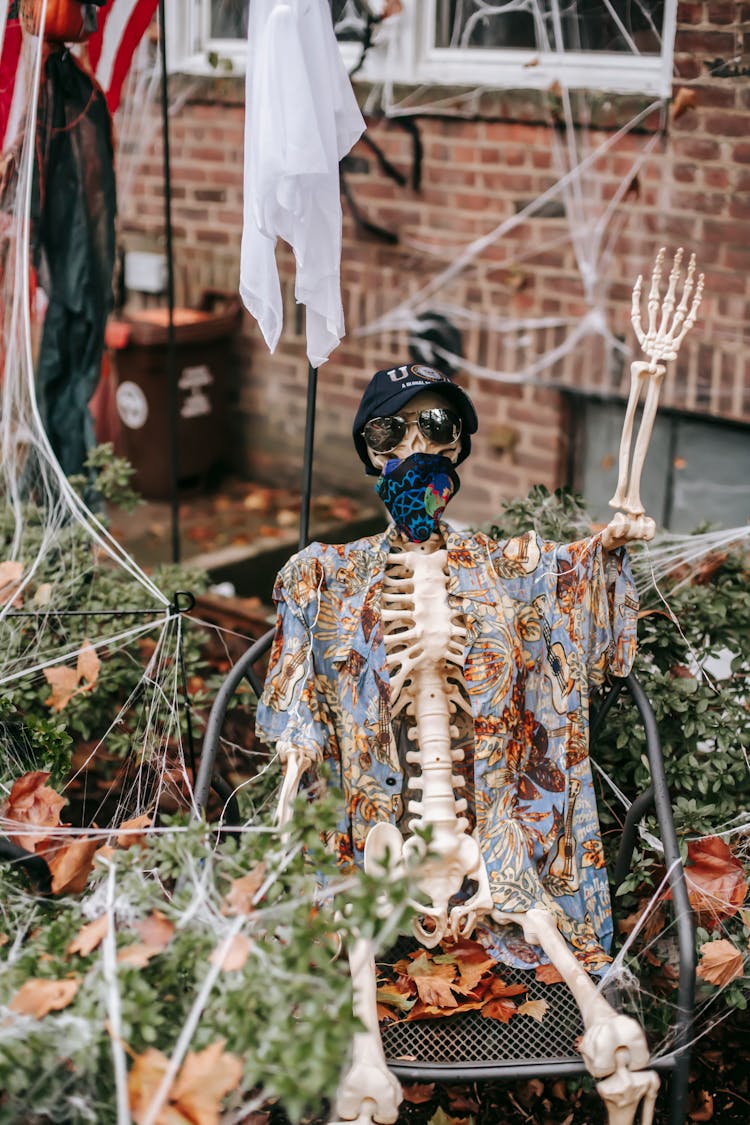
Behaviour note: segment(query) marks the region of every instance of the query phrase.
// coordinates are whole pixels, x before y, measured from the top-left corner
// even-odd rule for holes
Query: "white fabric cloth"
[[[295,298],[306,305],[307,355],[314,367],[325,362],[345,332],[340,286],[341,228],[338,163],[366,128],[334,36],[328,0],[255,0],[250,4],[246,96],[244,188],[244,219],[241,252],[240,293],[247,310],[256,318],[270,350],[274,351],[282,331],[283,315],[280,284],[275,257],[276,240],[281,237],[293,247],[296,264]]]

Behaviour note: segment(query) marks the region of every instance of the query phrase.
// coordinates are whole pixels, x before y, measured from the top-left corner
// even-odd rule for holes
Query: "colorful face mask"
[[[415,453],[403,460],[393,459],[387,462],[376,484],[376,490],[389,512],[398,530],[412,542],[424,542],[437,530],[440,517],[450,499],[459,489],[460,481],[450,460],[440,454]]]

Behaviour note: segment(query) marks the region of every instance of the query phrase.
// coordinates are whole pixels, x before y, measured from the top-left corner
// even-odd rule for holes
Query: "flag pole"
[[[308,364],[307,406],[306,411],[305,438],[303,458],[303,476],[299,532],[299,551],[308,545],[312,487],[313,456],[318,370],[312,364]]]
[[[167,268],[167,289],[168,311],[166,368],[168,384],[169,442],[172,561],[177,564],[181,558],[180,537],[179,477],[179,409],[174,322],[174,277],[170,150],[169,139],[168,78],[166,48],[166,27],[165,0],[159,0],[159,44],[161,68],[161,103],[163,150],[164,216]]]

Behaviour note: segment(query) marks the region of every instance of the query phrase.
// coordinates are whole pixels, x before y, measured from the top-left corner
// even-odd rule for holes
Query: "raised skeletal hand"
[[[645,331],[642,324],[641,305],[643,278],[640,274],[633,288],[631,318],[635,333],[648,361],[635,361],[631,368],[631,385],[620,445],[617,487],[609,505],[620,510],[605,530],[601,539],[608,550],[633,540],[652,538],[655,530],[654,522],[646,517],[640,495],[640,481],[667,362],[674,360],[687,333],[694,325],[702,297],[704,282],[703,273],[695,280],[695,255],[690,256],[679,305],[677,299],[682,273],[683,249],[677,249],[669,276],[667,291],[662,302],[661,283],[665,249],[661,247],[655,260],[647,302],[648,322]],[[631,447],[636,410],[644,387],[645,397],[642,418],[631,457]]]

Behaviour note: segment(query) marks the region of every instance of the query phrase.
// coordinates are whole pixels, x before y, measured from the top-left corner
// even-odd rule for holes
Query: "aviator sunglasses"
[[[362,431],[362,435],[370,449],[376,453],[389,453],[405,438],[408,426],[416,424],[422,434],[428,441],[440,445],[455,444],[461,433],[461,417],[452,411],[441,407],[422,409],[414,420],[410,420],[397,415],[392,415],[374,418],[367,422]]]

